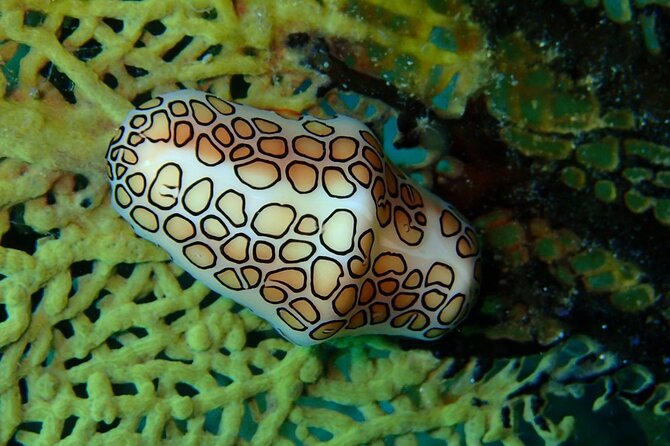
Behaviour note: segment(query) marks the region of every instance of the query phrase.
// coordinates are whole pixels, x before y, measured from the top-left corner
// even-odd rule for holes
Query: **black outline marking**
[[[446,304],[444,306],[439,312],[437,316],[437,321],[443,326],[447,326],[454,325],[459,322],[459,318],[464,308],[467,301],[467,296],[463,293],[457,293],[447,300]],[[462,303],[452,319],[448,322],[443,322],[441,316],[443,312],[453,301],[462,296],[463,298]]]
[[[288,297],[288,293],[286,291],[279,287],[273,285],[269,285],[263,284],[260,288],[259,293],[264,302],[274,305],[282,304],[286,301]],[[282,292],[284,294],[283,295],[282,299],[276,302],[272,302],[265,297],[264,293],[263,293],[266,288],[271,288],[276,289]]]
[[[348,198],[355,194],[357,190],[356,184],[351,181],[347,176],[343,169],[339,167],[334,166],[330,166],[324,168],[321,174],[321,181],[324,189],[329,196],[333,198],[339,199],[343,199]],[[344,180],[351,186],[352,190],[348,195],[334,195],[329,189],[327,185],[326,177],[326,173],[330,171],[335,171],[339,172]]]
[[[424,281],[424,287],[427,287],[435,285],[441,286],[449,289],[453,286],[456,276],[455,272],[452,266],[442,262],[433,262],[427,272]],[[451,271],[452,277],[451,283],[447,285],[442,282],[434,281],[429,283],[428,281],[430,273],[438,264],[445,267]]]
[[[303,268],[293,266],[291,267],[285,267],[277,269],[270,271],[266,274],[264,278],[264,282],[272,284],[273,283],[281,284],[288,288],[292,291],[296,293],[302,292],[306,289],[308,280],[307,274]],[[297,271],[303,274],[303,283],[302,287],[296,288],[292,286],[287,282],[286,282],[269,277],[276,273],[285,272],[283,271],[288,271],[292,272]]]
[[[365,159],[373,170],[379,173],[383,173],[383,169],[384,165],[383,161],[379,155],[376,150],[369,146],[365,146],[362,150],[363,159]],[[379,161],[380,166],[378,169],[371,160],[365,155],[368,153],[373,153],[372,157]]]
[[[407,309],[413,306],[419,298],[419,293],[411,292],[399,292],[394,295],[391,301],[392,308],[397,311],[402,311]],[[396,303],[398,296],[409,296],[413,298],[409,304],[405,306],[401,307],[397,306]]]
[[[187,105],[184,101],[180,100],[173,100],[168,103],[167,106],[170,112],[173,116],[179,117],[188,116],[189,112],[189,109]],[[174,106],[178,105],[181,104],[184,108],[184,113],[180,114],[175,112],[173,108]]]
[[[473,249],[477,247],[476,246],[476,244],[473,248],[473,244],[469,237],[465,236],[466,235],[461,235],[458,239],[456,245],[456,252],[458,256],[465,259],[479,255],[478,254],[478,249]],[[463,255],[463,254],[460,247],[461,241],[465,241],[470,249],[472,250],[472,253],[468,255]]]
[[[114,179],[113,174],[112,168],[112,164],[108,161],[106,163],[106,174],[109,181],[110,179],[110,181]]]
[[[357,246],[360,252],[363,254],[364,258],[368,258],[370,256],[375,239],[374,229],[370,228],[366,230],[359,236],[357,243]],[[367,253],[363,248],[362,242],[363,238],[368,234],[370,233],[372,237],[372,240],[370,244],[370,248]]]
[[[418,208],[424,208],[424,203],[423,198],[420,193],[415,187],[410,184],[402,183],[400,186],[400,194],[401,200],[405,205],[408,209],[412,210]],[[411,199],[411,203],[409,202]]]
[[[201,232],[205,235],[206,238],[219,241],[230,235],[230,232],[224,221],[218,217],[214,215],[207,215],[201,219],[199,224]],[[215,219],[224,227],[227,232],[227,234],[221,237],[215,236],[205,230],[205,219]]]
[[[118,180],[122,179],[128,169],[125,165],[118,163],[117,163],[114,170],[115,178]]]
[[[237,140],[227,126],[222,123],[218,123],[215,127],[211,129],[210,134],[213,137],[209,139],[212,140],[219,144],[225,148],[229,147]],[[223,141],[221,141],[216,137],[216,133],[218,128],[223,128],[229,136],[229,141],[226,145]]]
[[[473,276],[476,282],[481,282],[482,271],[481,258],[476,258],[475,263],[473,270],[474,272]]]
[[[225,216],[228,221],[235,227],[237,228],[241,227],[245,225],[248,219],[245,208],[246,204],[245,196],[239,193],[233,189],[228,189],[219,195],[214,204],[216,208],[221,214]],[[243,220],[240,224],[236,224],[220,206],[219,208],[219,203],[222,197],[229,193],[231,193],[241,198],[242,204],[242,210]]]
[[[363,273],[359,274],[358,274],[353,271],[352,264],[354,261],[358,261],[362,264],[365,265],[365,259],[362,257],[356,256],[352,256],[347,263],[347,269],[349,273],[349,275],[353,278],[359,278],[364,276],[369,272],[370,268],[370,263],[372,262],[368,262]]]
[[[393,198],[398,198],[400,191],[400,187],[399,180],[391,169],[387,163],[385,163],[384,174],[384,181],[386,185],[386,189],[388,194]],[[390,187],[391,184],[395,185],[394,190]]]
[[[313,295],[318,298],[322,300],[328,300],[332,295],[338,288],[340,286],[341,278],[345,276],[345,272],[342,266],[339,262],[335,260],[331,257],[325,256],[319,256],[310,263],[309,270],[309,276],[310,290]],[[337,279],[336,285],[333,289],[329,295],[322,297],[322,295],[316,292],[314,286],[314,269],[315,265],[318,261],[324,259],[322,260],[327,260],[339,266],[340,274]]]
[[[196,140],[195,151],[197,160],[203,164],[207,166],[215,166],[225,161],[226,158],[224,152],[220,149],[216,145],[209,136],[209,135],[205,133],[201,133]],[[216,150],[220,155],[220,160],[214,163],[210,163],[204,160],[201,156],[201,150],[200,148],[202,139],[206,139],[215,151]]]
[[[217,262],[217,255],[208,244],[201,242],[195,242],[184,246],[182,249],[182,253],[187,260],[194,266],[202,270],[206,270],[211,268],[215,266]],[[200,266],[194,263],[191,259],[186,253],[187,248],[196,245],[201,245],[205,247],[209,250],[212,255],[212,263],[206,266]]]
[[[289,151],[289,147],[288,142],[285,137],[279,136],[272,136],[268,137],[262,136],[257,139],[255,143],[256,147],[258,147],[259,152],[267,156],[278,159],[282,159],[287,157]],[[262,145],[263,141],[276,140],[282,140],[284,144],[284,153],[280,155],[277,155],[263,150]]]
[[[431,327],[422,334],[423,337],[428,340],[433,340],[438,338],[442,336],[450,330],[445,328],[439,327]],[[438,332],[437,334],[430,334],[428,333],[434,330]]]
[[[190,99],[189,104],[193,119],[200,125],[204,126],[208,126],[216,120],[217,111],[215,107],[213,111],[211,106],[209,106],[203,102],[195,99]],[[201,121],[197,118],[197,114],[193,105],[195,102],[207,109],[212,114],[212,118],[208,121]]]
[[[447,302],[448,302],[449,298],[448,294],[443,292],[439,288],[432,287],[421,294],[421,303],[422,307],[428,311],[435,312]],[[444,297],[443,298],[439,305],[438,305],[433,308],[426,304],[426,296],[431,293],[436,293]]]
[[[240,273],[245,282],[246,282],[247,286],[245,289],[252,289],[256,288],[260,285],[262,277],[262,271],[258,268],[252,265],[246,265],[248,266],[244,266],[240,269]],[[246,276],[244,273],[244,269],[249,269],[254,271],[259,274],[258,275],[258,281],[254,284],[253,285],[248,281]]]
[[[230,102],[219,98],[213,95],[206,95],[205,97],[207,101],[218,113],[222,115],[227,116],[234,114],[236,109],[234,105]],[[220,110],[213,102],[213,100],[221,101],[222,102],[231,108],[231,111],[227,113]]]
[[[259,263],[266,264],[268,264],[273,263],[276,258],[275,247],[273,244],[262,240],[257,240],[254,244],[252,248],[252,256],[255,261]],[[270,260],[264,260],[259,258],[256,254],[256,246],[259,244],[264,244],[270,246],[272,256]]]
[[[413,313],[417,312],[415,311],[417,310],[409,310],[395,316],[391,319],[390,323],[391,327],[398,329],[407,326],[410,321],[413,322]],[[407,317],[407,319],[402,322],[396,322],[402,317]]]
[[[245,140],[249,140],[254,138],[256,134],[254,127],[250,122],[243,118],[238,116],[231,120],[230,126],[233,130],[234,134],[239,138]],[[236,123],[240,122],[246,124],[251,131],[251,136],[242,136],[236,127]]]
[[[414,220],[420,225],[422,226],[426,226],[427,222],[427,219],[424,213],[420,211],[417,211],[414,216]]]
[[[343,286],[337,294],[332,300],[332,304],[331,305],[333,309],[338,316],[343,317],[352,312],[357,307],[358,297],[359,290],[357,284],[348,284]],[[354,289],[353,303],[350,309],[345,312],[340,312],[337,308],[336,303],[338,299],[346,289],[349,289],[353,287]]]
[[[382,277],[390,274],[397,275],[402,275],[406,273],[408,269],[406,261],[403,255],[399,253],[391,251],[384,251],[379,253],[375,259],[372,263],[372,267],[373,273],[376,277]],[[375,271],[375,266],[379,260],[382,256],[389,256],[395,258],[399,257],[401,261],[403,266],[403,271],[397,272],[394,270],[388,270],[388,272],[381,274]]]
[[[315,161],[319,161],[323,160],[325,156],[326,150],[325,144],[321,141],[317,139],[307,135],[299,135],[294,137],[291,143],[291,147],[293,150],[293,152],[299,156],[310,159]],[[296,145],[296,141],[301,138],[309,139],[315,141],[321,145],[322,149],[321,156],[315,157],[306,154],[298,149]]]
[[[117,132],[113,135],[109,143],[108,148],[108,154],[109,152],[109,148],[118,142],[123,138],[126,129],[124,125],[122,125],[117,128]]]
[[[166,163],[159,168],[156,172],[155,176],[151,184],[148,189],[147,198],[149,202],[154,206],[162,210],[168,210],[173,208],[179,201],[178,197],[181,190],[182,184],[183,171],[179,165],[175,163]],[[170,189],[177,189],[174,197],[174,203],[168,206],[163,206],[153,201],[152,196],[152,192],[154,188],[162,170],[169,166],[175,166],[179,172],[178,179],[178,184],[174,187],[170,187]],[[160,195],[165,197],[166,195]]]
[[[249,261],[249,248],[251,245],[251,240],[249,236],[243,233],[238,233],[229,238],[226,242],[221,245],[219,249],[223,257],[232,263],[237,264],[243,264]],[[246,248],[244,253],[244,257],[241,261],[228,256],[224,250],[226,246],[240,238],[246,240]]]
[[[324,122],[318,119],[313,119],[306,121],[302,123],[302,128],[309,133],[318,137],[323,138],[327,137],[331,135],[335,132],[335,128],[334,127],[324,123]],[[307,128],[307,124],[313,123],[312,122],[323,125],[324,126],[331,130],[330,131],[329,133],[323,135],[316,133],[312,131]]]
[[[465,229],[464,230],[465,236],[468,238],[475,249],[475,255],[479,254],[479,243],[476,234],[475,230],[470,226],[466,225]]]
[[[332,320],[323,323],[313,329],[309,334],[310,338],[320,341],[324,341],[328,339],[331,339],[345,327],[347,323],[347,320]],[[341,323],[342,324],[329,335],[325,337],[316,337],[314,334],[328,324]]]
[[[243,283],[235,269],[231,267],[227,267],[213,274],[213,277],[223,286],[227,289],[229,290],[238,291],[245,289]],[[234,288],[227,285],[220,280],[218,276],[223,273],[228,271],[232,271],[235,277],[238,281],[240,284],[240,288]]]
[[[128,214],[131,219],[140,227],[145,230],[152,233],[157,233],[160,228],[160,222],[158,216],[154,211],[149,208],[145,206],[137,205],[139,206],[134,206]],[[138,209],[143,209],[147,211],[151,214],[156,218],[156,229],[150,229],[140,224],[137,220],[133,215]]]
[[[280,246],[279,251],[279,258],[286,263],[299,263],[307,260],[313,256],[317,249],[316,245],[313,243],[308,241],[296,239],[289,239]],[[305,257],[301,258],[297,260],[290,260],[284,257],[282,253],[283,249],[290,243],[295,243],[293,242],[303,243],[309,245],[312,249],[309,255]]]
[[[396,279],[392,277],[382,279],[377,282],[378,288],[379,293],[384,296],[390,296],[397,292],[400,287],[400,282]],[[388,292],[382,290],[382,283],[395,283],[395,286],[392,291]]]
[[[120,153],[120,152],[126,147],[122,145],[114,147],[110,147],[108,151],[110,155],[106,158],[112,162],[116,162]]]
[[[393,219],[393,224],[396,234],[402,242],[409,246],[418,246],[422,241],[425,234],[424,230],[413,225],[411,217],[407,211],[401,206],[394,206],[392,212],[393,210],[392,221]],[[408,221],[407,226],[411,229],[419,231],[420,235],[415,243],[411,243],[407,241],[404,237],[402,237],[399,229],[399,225],[397,221],[396,212],[399,210],[404,212],[407,217]]]
[[[204,177],[196,181],[186,188],[182,196],[181,202],[184,208],[191,214],[197,216],[202,214],[206,210],[210,208],[214,194],[214,184],[210,177]],[[206,204],[202,208],[200,211],[196,211],[192,210],[188,203],[188,195],[192,190],[203,182],[209,183],[209,197]]]
[[[391,320],[390,325],[395,328],[405,327],[412,331],[418,332],[423,330],[430,325],[430,319],[422,310],[413,309],[400,314],[396,316]],[[412,326],[417,319],[421,317],[422,315],[424,319],[424,324],[419,328],[412,328]],[[410,315],[404,323],[396,325],[394,321],[406,315]]]
[[[386,200],[381,200],[376,206],[376,213],[377,221],[381,228],[386,228],[390,224],[393,219],[392,210],[393,212],[392,206],[390,202]],[[389,207],[388,218],[384,223],[380,217],[380,209],[383,207]]]
[[[381,152],[383,149],[381,143],[371,130],[367,129],[362,129],[364,130],[359,130],[359,134],[362,139],[377,152]],[[370,135],[371,140],[366,137],[366,135]],[[378,146],[380,150],[379,150],[374,146]]]
[[[294,232],[298,234],[305,235],[313,235],[319,232],[320,228],[320,225],[317,217],[312,214],[304,214],[299,218],[294,227]],[[312,232],[308,233],[309,232],[303,232],[299,231],[299,227],[301,222],[308,218],[310,218],[316,221],[316,230]]]
[[[280,239],[286,235],[290,229],[297,216],[297,213],[295,208],[289,204],[284,204],[275,202],[271,202],[262,206],[261,208],[256,211],[251,221],[250,227],[256,234],[262,236],[274,239]],[[293,213],[293,217],[284,230],[281,234],[277,236],[268,234],[260,231],[256,228],[256,222],[262,212],[267,208],[272,207],[276,207],[289,208]]]
[[[321,315],[317,308],[308,298],[304,297],[299,297],[301,298],[293,299],[289,304],[289,306],[306,321],[311,324],[315,324],[321,319]],[[314,320],[307,319],[304,314],[299,311],[294,305],[295,303],[300,301],[304,301],[308,303],[308,305],[312,307],[316,316]]]
[[[183,147],[193,140],[195,134],[193,125],[189,121],[185,120],[180,120],[175,123],[174,130],[174,145],[179,148]],[[179,143],[177,140],[177,133],[179,125],[186,125],[189,130],[189,136],[183,142]]]
[[[248,144],[244,143],[240,143],[242,144],[238,144],[234,147],[233,147],[229,153],[229,157],[231,161],[235,162],[242,161],[254,155],[255,153],[253,147]],[[249,150],[249,154],[243,157],[239,158],[234,158],[234,153],[244,148],[248,148]]]
[[[161,106],[163,103],[163,98],[159,96],[149,99],[142,104],[140,104],[137,108],[137,109],[142,110],[148,110]],[[157,100],[159,104],[148,106],[147,108],[146,104]]]
[[[257,157],[246,163],[238,165],[234,167],[235,174],[239,181],[251,188],[255,190],[264,190],[271,187],[275,184],[281,180],[281,170],[276,163],[270,162]],[[277,174],[277,178],[271,183],[265,186],[261,187],[257,187],[250,184],[243,180],[238,171],[240,169],[254,163],[258,163],[269,164],[273,166],[276,170]]]
[[[129,121],[129,126],[134,129],[138,129],[145,125],[148,121],[146,114],[142,113],[136,113]],[[140,124],[136,124],[133,122],[139,119],[143,119],[144,120]]]
[[[371,184],[373,183],[373,179],[377,178],[366,164],[361,161],[357,161],[348,165],[348,170],[353,179],[366,189],[370,189]],[[358,179],[358,178],[353,172],[353,167],[358,165],[364,167],[368,172],[369,176],[369,180],[367,184]]]
[[[126,140],[130,146],[136,147],[143,143],[143,141],[144,143],[146,138],[139,133],[135,132],[130,132],[127,139]],[[139,140],[135,143],[132,142],[132,140],[135,136],[139,138]]]
[[[121,208],[126,209],[133,203],[132,197],[127,191],[123,185],[119,184],[117,184],[114,191],[114,199],[115,203],[121,207]],[[124,205],[119,201],[118,196],[118,189],[122,189],[128,196],[130,200],[128,204]]]
[[[283,110],[273,110],[272,112],[280,118],[284,120],[289,121],[301,122],[305,116],[289,109],[285,109]]]
[[[319,240],[322,246],[326,247],[327,250],[336,254],[342,255],[350,253],[353,249],[355,244],[355,238],[358,227],[358,222],[355,214],[351,210],[344,208],[338,208],[333,211],[329,216],[324,219],[320,232],[319,236]],[[347,213],[353,217],[353,230],[350,239],[351,243],[347,249],[340,251],[336,250],[331,247],[324,241],[323,237],[326,226],[331,218],[338,212],[343,212]]]
[[[368,318],[366,309],[362,309],[358,311],[348,319],[348,322],[346,326],[346,329],[355,330],[363,327],[367,325],[368,325]],[[362,314],[363,318],[363,322],[359,325],[355,327],[351,327],[351,325],[353,320],[358,314]]]
[[[138,197],[142,195],[146,192],[147,188],[147,181],[146,177],[143,173],[139,172],[136,172],[126,177],[125,180],[126,185],[128,188],[132,193],[133,194]],[[136,192],[130,184],[131,178],[135,178],[133,177],[138,177],[142,178],[142,187],[140,191]]]
[[[357,278],[362,277],[368,273],[373,263],[370,261],[370,256],[375,239],[374,238],[374,232],[370,227],[360,235],[356,244],[362,256],[354,256],[350,258],[347,264],[348,271],[352,277]],[[358,274],[353,271],[352,264],[354,261],[358,261],[363,265],[367,264],[362,274]],[[363,238],[367,236],[369,233],[372,238],[368,252],[364,251],[362,243]]]
[[[184,216],[178,213],[174,213],[166,218],[163,224],[163,230],[168,237],[172,240],[178,243],[185,242],[195,237],[197,234],[196,228],[192,221],[186,216]],[[168,222],[177,217],[181,218],[190,224],[192,229],[192,234],[186,238],[182,239],[178,239],[174,237],[167,229]]]
[[[385,199],[387,194],[386,187],[384,180],[380,176],[376,176],[369,189],[370,189],[371,195],[375,204],[379,204],[384,201],[389,201]],[[381,192],[379,193],[376,192],[376,189],[378,189],[378,184],[381,188]]]
[[[109,161],[113,161],[111,159],[112,147],[113,147],[111,142],[108,146],[107,150],[105,154],[105,159]]]
[[[282,127],[278,124],[276,122],[272,121],[262,118],[257,117],[251,119],[252,122],[255,126],[259,133],[265,134],[269,134],[271,135],[279,133],[282,131]],[[256,120],[266,121],[264,122],[270,123],[276,126],[278,130],[272,131],[263,131],[257,123]]]
[[[304,332],[308,327],[304,324],[290,311],[284,307],[283,307],[276,309],[277,316],[291,331],[298,332]],[[295,328],[290,325],[281,317],[280,313],[282,310],[287,313],[291,315],[297,321],[302,324],[304,328]],[[265,299],[263,301],[267,302]]]
[[[409,272],[403,281],[402,286],[403,288],[413,290],[419,288],[421,288],[423,283],[424,278],[422,272],[418,269],[414,269],[410,271]],[[419,278],[418,284],[416,286],[410,287],[407,283],[409,279],[415,272],[418,274]]]
[[[447,238],[452,237],[458,234],[461,230],[463,225],[461,219],[457,216],[449,209],[443,209],[440,215],[439,222],[440,227],[440,231],[443,236]],[[444,232],[444,226],[442,222],[444,217],[447,213],[454,217],[458,225],[457,229],[453,232],[448,234]]]
[[[172,122],[169,115],[165,109],[161,108],[160,110],[155,111],[151,113],[151,124],[139,134],[144,137],[150,141],[154,143],[159,142],[171,142],[172,136],[172,131],[171,133],[172,126]],[[155,116],[160,114],[164,114],[167,122],[167,137],[163,138],[154,139],[148,136],[145,132],[149,131],[153,128],[155,120]]]
[[[370,320],[369,324],[372,325],[376,325],[381,324],[385,322],[389,319],[390,315],[390,311],[389,307],[386,303],[382,302],[373,302],[368,308],[369,313],[370,311]],[[373,311],[373,307],[377,307],[375,306],[381,306],[386,308],[386,316],[383,320],[375,321],[373,315],[377,313]]]
[[[377,294],[376,282],[370,278],[366,278],[363,282],[359,288],[359,292],[357,298],[357,305],[361,306],[362,305],[368,305],[372,303],[376,300]],[[365,302],[361,302],[361,296],[366,283],[369,283],[372,290],[372,295],[369,300]]]
[[[286,166],[286,176],[292,187],[294,191],[300,194],[305,194],[309,193],[313,191],[317,188],[319,181],[319,170],[312,165],[300,160],[295,160],[291,162]],[[294,182],[292,177],[289,172],[292,166],[300,164],[306,166],[312,169],[316,173],[315,180],[311,189],[304,191],[298,190]]]
[[[355,138],[347,136],[338,136],[330,140],[328,146],[329,158],[331,161],[345,163],[357,157],[358,153],[358,150],[360,146],[359,140]],[[352,140],[355,144],[354,150],[352,155],[345,159],[337,158],[333,156],[333,146],[334,142],[341,139]]]
[[[138,163],[139,159],[137,153],[131,149],[127,147],[122,147],[121,160],[126,163],[130,165],[135,165]]]

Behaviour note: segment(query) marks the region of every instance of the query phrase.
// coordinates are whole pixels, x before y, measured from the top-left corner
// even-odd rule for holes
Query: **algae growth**
[[[277,1],[9,1],[0,5],[0,329],[0,444],[99,444],[122,441],[127,444],[469,444],[596,444],[669,442],[670,378],[665,340],[670,317],[666,252],[670,219],[669,89],[657,77],[667,71],[669,4],[663,1],[542,1],[533,3],[439,0],[412,2],[369,0]],[[283,340],[262,320],[203,287],[168,261],[166,253],[137,237],[110,208],[103,163],[107,141],[129,109],[153,96],[182,87],[206,89],[219,96],[266,108],[353,115],[367,122],[382,137],[385,153],[413,176],[463,209],[483,233],[486,278],[479,305],[462,329],[433,344],[390,338],[351,338],[312,348],[298,348]]]

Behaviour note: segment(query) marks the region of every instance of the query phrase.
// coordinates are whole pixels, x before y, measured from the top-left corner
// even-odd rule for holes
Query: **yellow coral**
[[[350,340],[319,348],[299,348],[277,338],[266,323],[206,289],[168,262],[165,252],[139,238],[110,210],[103,170],[103,154],[111,133],[136,99],[185,86],[211,89],[217,96],[230,97],[231,77],[242,74],[249,85],[246,101],[257,106],[301,110],[314,104],[316,91],[326,78],[301,64],[302,55],[283,46],[287,35],[301,31],[345,40],[354,45],[368,38],[418,55],[434,23],[454,24],[471,31],[468,42],[476,44],[476,29],[458,1],[444,2],[445,12],[433,12],[422,26],[424,2],[400,11],[401,2],[316,0],[293,1],[155,0],[140,1],[6,0],[0,6],[0,157],[0,355],[0,442],[84,444],[318,444],[382,443],[385,437],[397,438],[398,444],[413,444],[433,438],[476,445],[497,439],[508,445],[520,444],[513,429],[515,413],[499,414],[510,401],[527,408],[520,416],[531,423],[538,417],[530,410],[531,398],[518,392],[519,387],[551,372],[554,354],[547,354],[535,372],[521,378],[513,365],[501,367],[493,379],[480,381],[473,375],[477,362],[469,359],[460,369],[452,359],[439,360],[424,350],[402,350],[391,341],[373,338]],[[476,46],[457,50],[431,50],[421,64],[438,59],[445,69],[431,85],[414,76],[405,88],[426,98],[449,83],[456,72],[470,74],[456,84],[453,114],[462,109],[466,96],[480,86],[483,74],[477,66],[485,57],[481,35]],[[403,16],[417,31],[413,36],[390,30],[350,15],[352,4]],[[562,441],[571,431],[572,419],[534,428],[549,445]],[[479,408],[472,398],[492,400]],[[312,84],[296,93],[306,79]]]

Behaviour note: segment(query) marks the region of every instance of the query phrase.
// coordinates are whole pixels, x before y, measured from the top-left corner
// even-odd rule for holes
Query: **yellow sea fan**
[[[439,2],[446,10],[431,12],[423,25],[423,1],[401,10],[401,2],[285,1],[217,1],[7,0],[0,5],[0,157],[0,414],[0,443],[125,444],[296,444],[382,442],[387,435],[409,445],[429,438],[479,444],[482,440],[518,444],[513,427],[500,420],[501,405],[522,385],[551,372],[553,354],[548,354],[534,373],[518,379],[514,366],[501,367],[496,378],[474,383],[475,359],[458,368],[454,360],[439,360],[425,350],[402,350],[391,340],[363,338],[314,349],[296,347],[278,338],[265,322],[211,292],[170,263],[163,251],[141,239],[110,209],[103,171],[103,154],[111,134],[132,104],[153,95],[184,86],[209,89],[227,99],[240,79],[249,84],[245,100],[255,106],[302,110],[314,105],[318,88],[327,78],[303,64],[305,55],[284,45],[289,34],[301,32],[358,47],[368,39],[416,56],[423,68],[400,87],[427,100],[459,72],[452,112],[457,114],[466,97],[481,84],[479,64],[485,56],[481,39],[462,53],[430,51],[425,59],[421,44],[441,19],[446,30],[454,22],[477,33],[460,2]],[[408,18],[416,33],[389,29],[351,14],[354,5]],[[570,433],[572,418],[534,428],[550,444],[559,442]],[[436,56],[446,67],[441,75],[426,84],[426,68]],[[517,396],[514,403],[530,408],[531,396]],[[483,408],[472,404],[473,397],[493,402]],[[296,93],[307,79],[312,85]],[[533,421],[531,409],[521,417]]]

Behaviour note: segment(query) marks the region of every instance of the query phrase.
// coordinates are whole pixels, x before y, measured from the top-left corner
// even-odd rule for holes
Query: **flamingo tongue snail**
[[[283,336],[298,345],[309,345],[344,335],[391,334],[423,339],[436,339],[460,322],[470,310],[479,288],[479,253],[475,232],[454,207],[417,186],[385,159],[377,139],[364,124],[344,116],[323,120],[304,115],[290,120],[276,113],[226,101],[201,91],[181,90],[152,99],[130,113],[113,138],[106,155],[113,207],[133,228],[138,235],[163,247],[177,264],[218,293],[232,299],[269,321]]]

